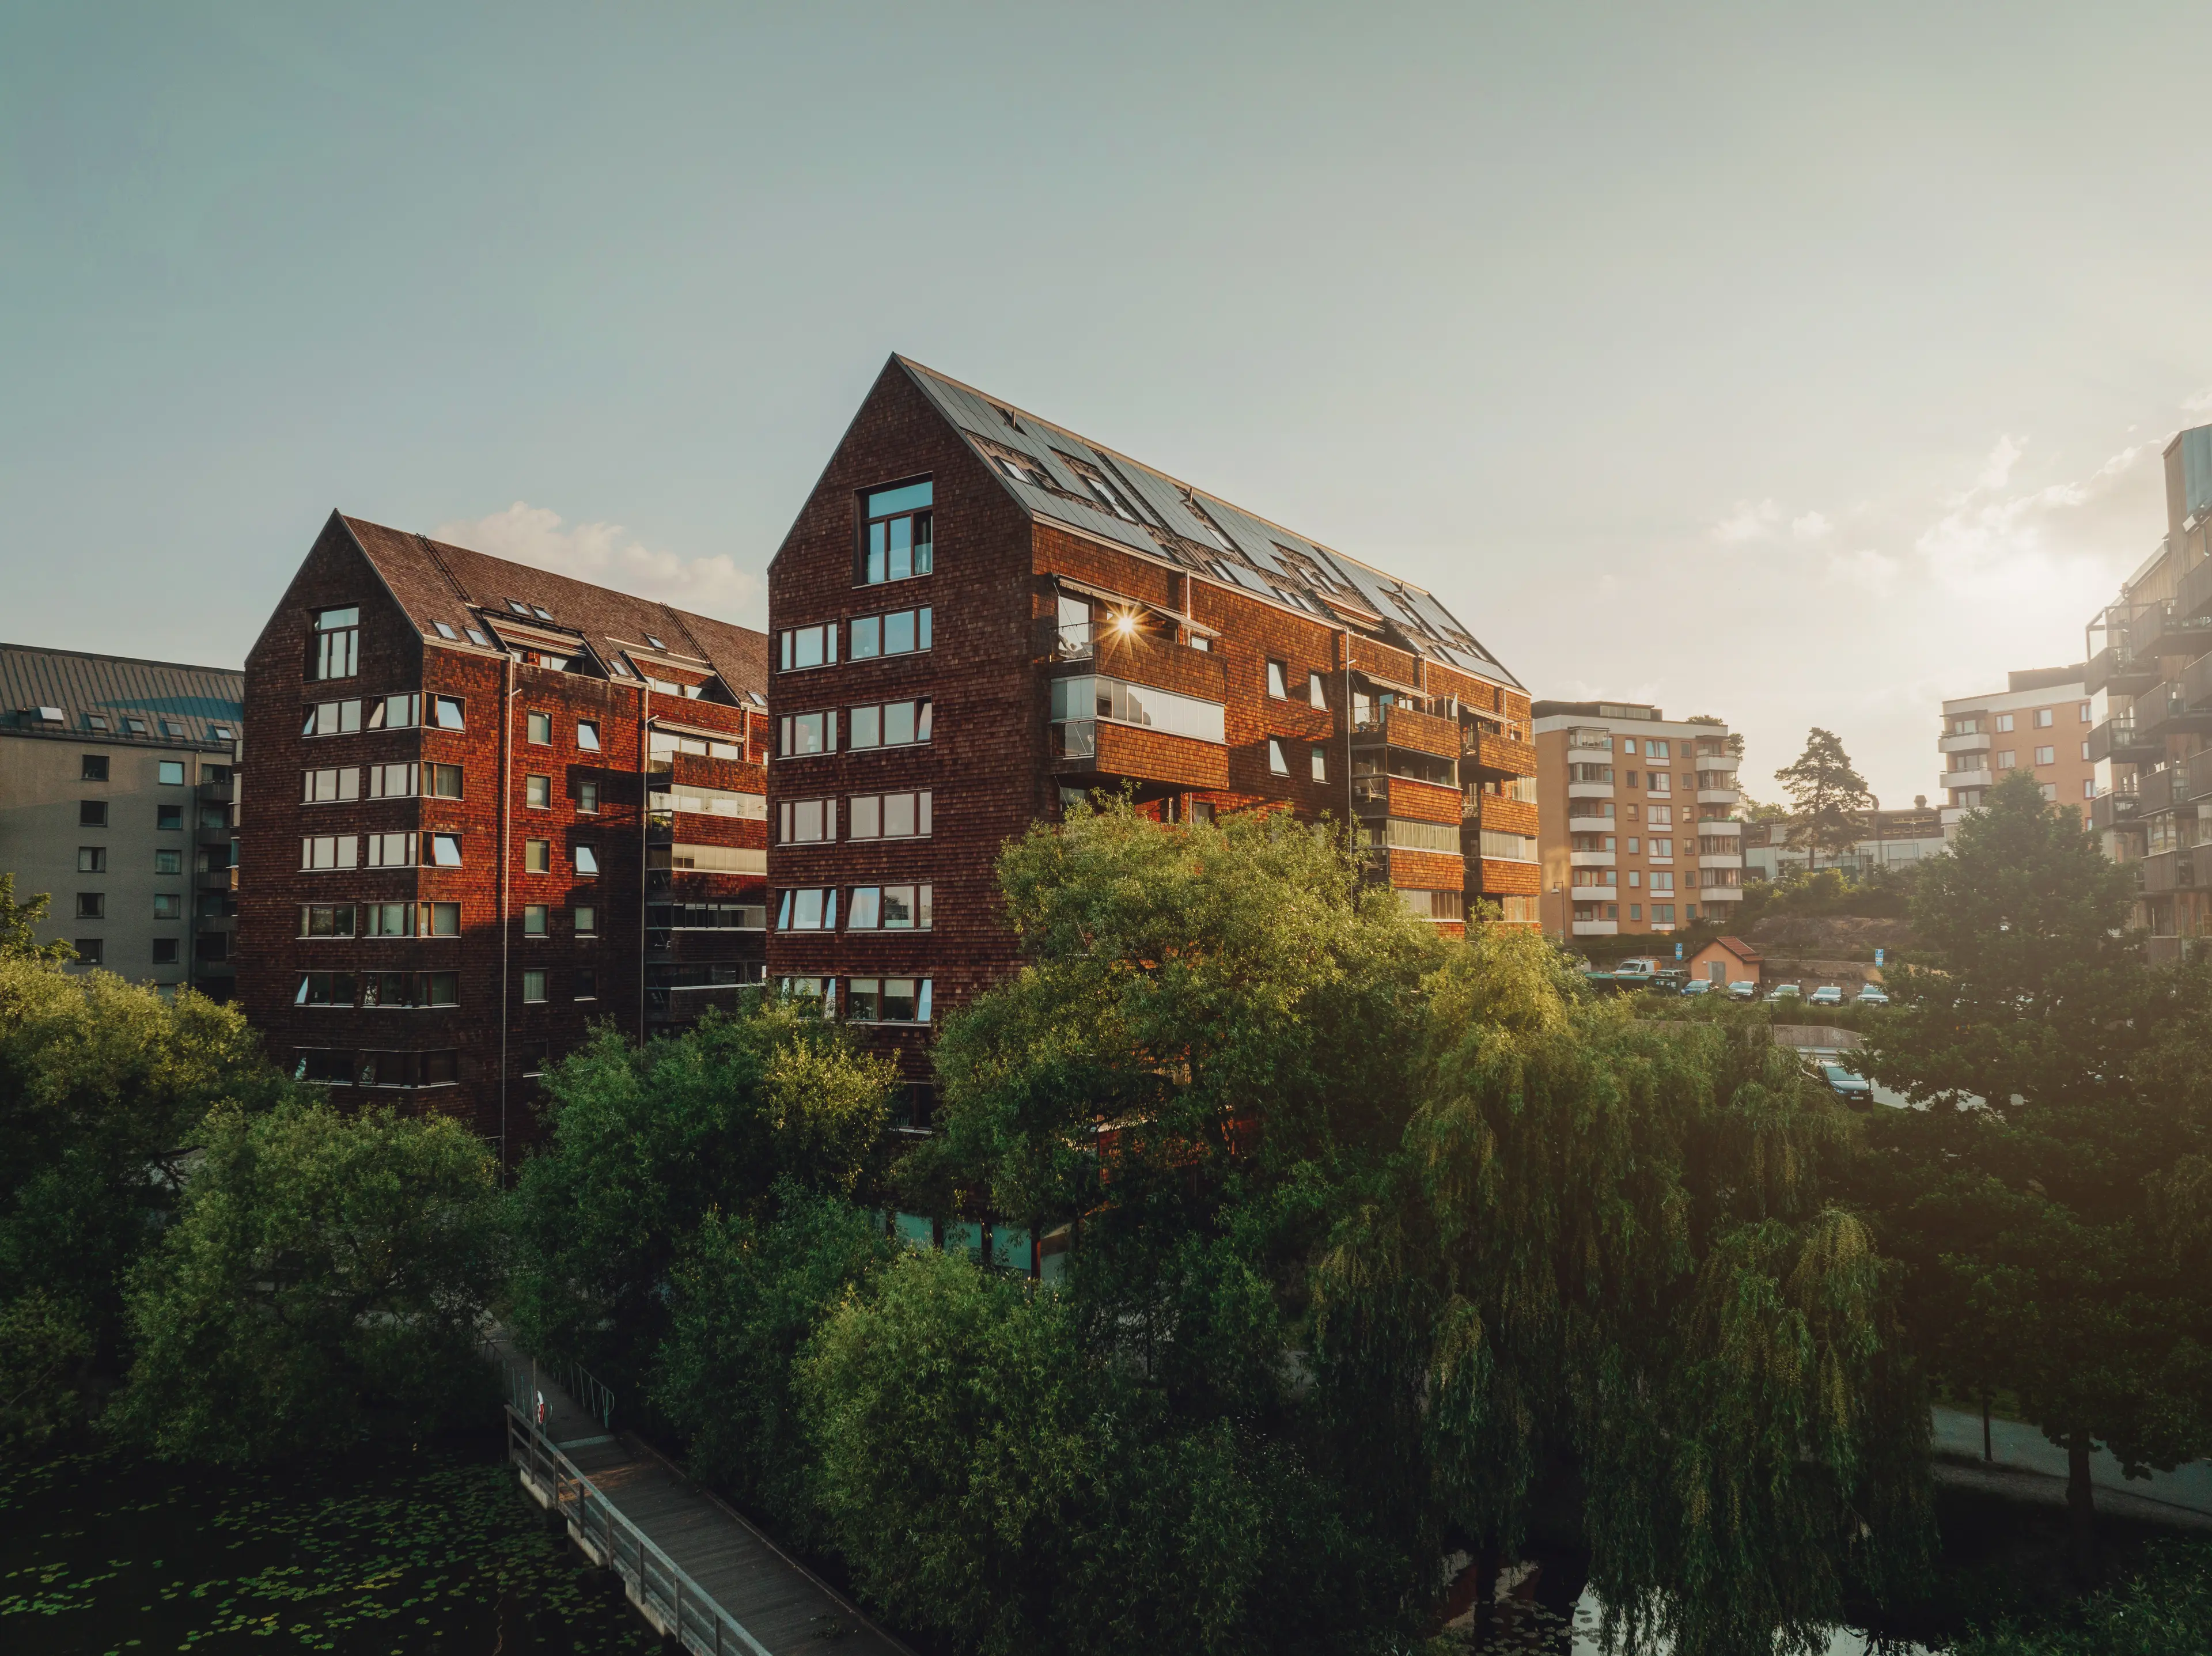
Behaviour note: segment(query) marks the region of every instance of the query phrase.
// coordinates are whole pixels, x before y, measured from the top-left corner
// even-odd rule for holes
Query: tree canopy
[[[1788,842],[1791,847],[1805,849],[1815,865],[1822,853],[1838,856],[1865,835],[1865,822],[1860,812],[1873,801],[1863,779],[1854,768],[1839,737],[1831,731],[1814,726],[1800,758],[1774,773],[1793,801]]]

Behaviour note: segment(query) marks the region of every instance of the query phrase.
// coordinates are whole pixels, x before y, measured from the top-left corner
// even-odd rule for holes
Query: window
[[[303,1006],[353,1006],[356,999],[355,975],[345,973],[310,973],[302,974],[295,991],[295,1004]]]
[[[1661,925],[1671,925],[1674,920],[1674,904],[1653,904],[1651,916],[1652,923]]]
[[[848,980],[846,1016],[849,1021],[867,1022],[925,1023],[931,1022],[932,980],[907,978]]]
[[[597,814],[599,807],[599,786],[594,780],[579,783],[576,808],[579,814]]]
[[[525,852],[525,871],[531,873],[550,873],[550,841],[544,839],[530,839],[526,840]]]
[[[110,779],[108,756],[102,755],[87,755],[81,757],[81,779],[106,782]]]
[[[600,752],[599,727],[597,720],[578,720],[575,743],[580,751]]]
[[[1650,889],[1655,892],[1672,892],[1674,888],[1674,877],[1672,870],[1653,870],[1650,877]]]
[[[106,716],[98,713],[88,713],[85,717],[86,725],[88,729],[98,731],[107,731],[112,727]]]
[[[580,937],[596,935],[596,907],[590,906],[578,906],[572,910],[574,932]]]
[[[295,1049],[294,1079],[315,1084],[335,1085],[348,1084],[355,1078],[349,1053],[325,1049]]]
[[[544,905],[525,905],[523,911],[523,934],[526,937],[544,937],[548,935],[549,907]]]
[[[410,761],[368,767],[368,793],[371,798],[410,798],[416,794],[417,767]]]
[[[304,938],[322,937],[353,937],[356,934],[356,907],[352,905],[303,905],[301,908],[301,937]]]
[[[84,827],[107,827],[107,805],[106,801],[80,801],[79,825]]]
[[[444,764],[430,764],[422,767],[428,784],[428,792],[432,797],[458,799],[463,798],[463,767],[458,765]]]
[[[316,870],[353,868],[358,865],[358,835],[331,835],[304,837],[301,841],[301,870]]]
[[[2014,715],[2010,713],[2002,713],[1996,716],[1996,730],[1999,732],[2011,732],[2014,728]]]
[[[834,664],[836,659],[836,628],[835,623],[824,623],[805,628],[782,629],[780,634],[780,670],[786,672]]]
[[[82,873],[104,872],[106,867],[106,851],[104,847],[94,846],[83,846],[77,849],[76,870]]]
[[[854,749],[928,743],[932,733],[932,701],[927,698],[851,708],[850,713],[850,745]]]
[[[2034,750],[2034,763],[2039,766],[2048,765],[2055,763],[2055,748],[2051,746],[2039,746]]]
[[[418,1052],[373,1051],[362,1052],[357,1081],[361,1086],[405,1089],[427,1088],[453,1084],[459,1078],[458,1054],[449,1050]]]
[[[155,853],[155,870],[157,875],[177,875],[182,872],[182,852],[176,850],[157,850]]]
[[[173,938],[158,938],[151,940],[151,963],[157,966],[179,964],[179,940]]]
[[[459,974],[453,972],[382,972],[365,974],[362,1004],[365,1007],[407,1008],[453,1006],[459,1004]]]
[[[1460,921],[1464,919],[1462,894],[1457,890],[1401,889],[1398,894],[1405,910],[1417,918],[1437,921]]]
[[[856,619],[851,622],[851,658],[855,660],[926,651],[932,647],[931,610],[925,608]]]
[[[1538,860],[1537,842],[1534,836],[1485,828],[1480,830],[1479,840],[1480,854],[1484,857],[1530,862]],[[1457,847],[1438,846],[1437,849],[1454,849]]]
[[[2053,725],[2055,719],[2055,709],[2037,709],[2033,715],[2033,724],[2035,728],[2047,728]]]
[[[2054,784],[2044,784],[2039,789],[2041,798],[2048,802],[2057,799],[2057,789]]]
[[[574,849],[574,871],[579,877],[595,877],[600,872],[595,848],[588,845],[578,845]]]
[[[429,936],[459,936],[461,906],[458,901],[422,902],[421,908],[422,934]]]
[[[409,831],[368,834],[364,837],[364,865],[370,867],[412,867],[416,862],[416,835]]]
[[[76,895],[76,917],[79,919],[104,919],[105,903],[104,894],[94,892],[81,892]]]
[[[415,905],[406,902],[366,904],[361,909],[362,934],[371,937],[404,937],[412,935]]]
[[[547,1001],[548,973],[543,969],[532,969],[523,972],[522,999],[525,1004],[538,1004]]]
[[[311,804],[355,800],[359,797],[360,767],[331,767],[304,771],[302,774],[302,804]]]
[[[156,829],[180,831],[184,828],[184,807],[180,804],[156,804]]]
[[[590,1000],[597,998],[596,971],[594,968],[576,968],[574,977],[574,998],[579,1000]]]
[[[182,761],[163,761],[158,762],[158,785],[166,786],[182,786],[185,780],[185,767]]]
[[[536,810],[549,810],[550,804],[550,777],[540,774],[526,775],[526,808]]]
[[[925,481],[866,494],[864,502],[865,525],[860,572],[862,583],[872,585],[927,574],[933,567],[932,520],[933,482]]]
[[[2087,701],[2078,704],[2077,713],[2077,722],[2086,724],[2092,722],[2092,704]]]
[[[462,865],[461,836],[456,834],[437,834],[430,836],[431,864],[439,867],[459,867]]]
[[[464,630],[471,641],[480,646],[489,647],[489,639],[483,632],[474,627],[465,627]]]
[[[1269,738],[1267,744],[1268,766],[1271,773],[1286,776],[1290,772],[1282,744],[1279,740]]]
[[[848,836],[854,840],[927,836],[932,833],[932,792],[925,791],[854,797],[848,802]]]
[[[933,924],[933,886],[925,884],[856,887],[852,891],[847,923],[848,930],[930,929]]]
[[[314,651],[310,676],[315,680],[325,680],[354,676],[356,671],[358,643],[359,610],[356,606],[321,610],[315,615],[313,625]]]
[[[1670,859],[1674,854],[1674,841],[1670,839],[1653,839],[1650,843],[1650,854],[1655,859]]]
[[[1641,905],[1632,903],[1629,907],[1629,919],[1632,921],[1641,920],[1642,917]]]
[[[2017,754],[2014,750],[2001,750],[1995,755],[1994,764],[1996,770],[2001,772],[2014,768]]]
[[[1650,792],[1662,793],[1669,792],[1671,787],[1671,774],[1665,772],[1651,772],[1648,778]],[[1634,775],[1632,772],[1632,786]]]
[[[2097,797],[2094,778],[2084,779],[2082,797],[2086,799],[2093,799]]]
[[[156,919],[178,919],[182,918],[181,898],[179,894],[156,893],[153,899],[153,918]]]
[[[781,755],[788,758],[836,751],[836,714],[832,712],[817,712],[808,713],[782,716],[781,719]]]
[[[781,843],[806,843],[836,840],[836,817],[834,800],[816,799],[780,803],[779,839]]]
[[[793,889],[781,893],[776,928],[780,931],[808,931],[835,930],[837,892],[833,889]]]
[[[79,938],[75,941],[73,946],[82,963],[94,966],[101,965],[104,958],[104,940],[98,938]]]
[[[550,745],[551,741],[551,721],[550,713],[530,711],[526,713],[526,739],[532,744]]]
[[[1284,663],[1271,659],[1266,663],[1267,691],[1269,696],[1277,699],[1287,699],[1286,675],[1287,670]]]

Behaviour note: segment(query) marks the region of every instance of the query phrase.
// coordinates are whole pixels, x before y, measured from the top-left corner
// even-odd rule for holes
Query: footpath
[[[1938,1406],[1932,1410],[1936,1482],[2031,1504],[2063,1507],[2068,1477],[2067,1453],[2033,1426],[1997,1418],[1990,1421],[1990,1459],[1984,1461],[1982,1420],[1978,1413]],[[2198,1461],[2144,1478],[2127,1479],[2117,1459],[2100,1448],[2092,1456],[2092,1482],[2100,1513],[2172,1527],[2212,1530],[2212,1463]]]

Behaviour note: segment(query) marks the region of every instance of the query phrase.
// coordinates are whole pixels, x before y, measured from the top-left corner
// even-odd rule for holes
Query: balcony
[[[1082,663],[1094,671],[1130,682],[1218,702],[1226,702],[1226,660],[1221,653],[1192,648],[1140,630],[1126,634],[1109,626],[1079,625],[1062,628],[1048,620],[1038,624],[1042,653],[1053,663]]]
[[[1992,737],[1987,731],[1939,737],[1938,751],[1944,754],[1983,750],[1990,748]]]
[[[1611,800],[1614,798],[1614,784],[1609,781],[1582,780],[1570,779],[1567,785],[1567,793],[1571,801],[1580,799]],[[1571,803],[1569,814],[1572,815],[1572,807]]]
[[[2091,657],[2085,671],[2085,689],[2092,695],[2101,689],[2115,695],[2135,695],[2148,688],[2160,677],[2155,657],[2144,657],[2123,644],[2112,644]]]
[[[1727,834],[1741,840],[1744,825],[1741,819],[1731,817],[1701,817],[1695,823],[1697,832],[1700,834]]]
[[[2187,798],[2185,792],[2177,792],[2177,786],[2185,787],[2186,770],[2179,766],[2168,766],[2139,773],[2135,779],[2136,796],[2140,801],[2140,814],[2148,816],[2169,810]]]
[[[1576,919],[1571,922],[1572,933],[1576,936],[1613,936],[1618,934],[1618,921]]]
[[[2091,828],[2098,832],[2141,830],[2142,825],[2139,820],[2141,800],[2133,778],[2090,802],[2089,815]],[[2207,769],[2208,786],[2212,786],[2212,769]],[[2198,757],[2212,758],[2212,749]]]
[[[1569,832],[1613,833],[1617,831],[1617,820],[1611,816],[1570,815],[1567,825]]]
[[[1369,812],[1417,821],[1443,823],[1459,822],[1461,798],[1455,789],[1414,777],[1370,773],[1355,776],[1352,788],[1355,805]]]
[[[1994,773],[1985,767],[1973,770],[1954,770],[1944,773],[1942,778],[1943,786],[1951,790],[1985,788],[1994,785]]]
[[[2137,656],[2147,659],[2164,656],[2197,656],[2212,649],[2212,615],[2184,608],[2176,601],[2169,601],[2150,605],[2130,624],[2126,642]]]
[[[1741,901],[1745,895],[1741,886],[1704,888],[1692,894],[1687,894],[1701,902],[1718,902],[1726,903]]]
[[[1740,853],[1729,854],[1712,854],[1701,852],[1697,860],[1699,869],[1740,870],[1743,865],[1743,858]]]
[[[197,886],[202,891],[235,892],[238,889],[237,876],[239,871],[234,866],[217,869],[203,870],[197,877]]]
[[[1455,761],[1461,754],[1460,730],[1455,721],[1421,713],[1411,707],[1391,705],[1380,708],[1376,715],[1354,725],[1354,746],[1369,745],[1378,743]]]
[[[2178,682],[2179,693],[2191,709],[2212,708],[2212,652],[2189,663],[2180,675]],[[2212,562],[2208,562],[2207,567],[2212,567]]]
[[[2195,801],[2212,795],[2212,748],[2206,748],[2187,759],[2183,779],[2179,785],[2177,798]]]
[[[1512,739],[1488,731],[1478,729],[1468,735],[1462,751],[1478,774],[1496,778],[1515,778],[1537,774],[1536,749],[1532,743]]]
[[[1591,884],[1574,884],[1570,887],[1570,899],[1574,901],[1612,901],[1620,900],[1620,888],[1615,885]]]
[[[1504,832],[1535,835],[1539,831],[1539,810],[1534,803],[1495,794],[1472,794],[1463,798],[1462,821]]]
[[[2089,737],[2088,752],[2091,761],[2110,761],[2134,764],[2148,764],[2164,757],[2164,741],[2146,739],[2131,715],[2109,719],[2094,728]]]
[[[1577,850],[1570,852],[1570,864],[1574,868],[1609,868],[1616,866],[1618,853],[1614,851],[1596,851]]]
[[[2189,850],[2171,850],[2144,857],[2136,865],[2139,872],[2142,890],[2148,895],[2170,892],[2182,889],[2193,889],[2195,874],[2193,852]]]
[[[2169,681],[2154,688],[2136,700],[2132,712],[2142,738],[2162,743],[2166,737],[2212,731],[2212,706],[2191,707],[2180,682]],[[2212,663],[2212,656],[2208,656],[2195,666]]]
[[[1069,779],[1126,779],[1161,785],[1170,789],[1224,790],[1228,785],[1227,749],[1223,744],[1112,720],[1066,720],[1052,725],[1054,773]]]
[[[198,796],[203,803],[228,804],[234,798],[234,782],[230,779],[204,780],[197,785]]]
[[[2201,616],[2212,612],[2212,558],[2200,561],[2182,575],[2177,584],[2175,603],[2176,607],[2183,615]]]
[[[1739,799],[1738,791],[1733,787],[1712,788],[1700,786],[1696,792],[1695,798],[1698,804],[1735,804]]]

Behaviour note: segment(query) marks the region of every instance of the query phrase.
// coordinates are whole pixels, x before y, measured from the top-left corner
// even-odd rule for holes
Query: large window
[[[726,759],[741,760],[745,756],[740,744],[714,739],[699,733],[673,731],[655,726],[648,733],[648,754],[653,761],[670,760],[678,752]]]
[[[932,832],[932,791],[921,791],[853,797],[848,803],[848,836],[854,840],[928,836]]]
[[[1146,726],[1218,744],[1224,742],[1225,710],[1223,705],[1104,676],[1082,676],[1053,681],[1050,716],[1054,722],[1102,720]]]
[[[1361,844],[1372,848],[1393,848],[1459,854],[1461,849],[1459,832],[1455,826],[1389,817],[1383,822],[1364,825],[1360,831]]]
[[[927,884],[856,886],[851,891],[847,924],[848,930],[930,929],[933,924],[933,886]]]
[[[410,832],[394,832],[364,835],[366,852],[363,863],[368,867],[412,867],[416,862],[416,835]]]
[[[357,732],[362,727],[362,702],[358,699],[310,704],[306,707],[302,731],[303,737],[322,737]]]
[[[931,700],[925,698],[850,708],[850,747],[854,749],[922,743],[932,740],[933,706]]]
[[[361,772],[358,767],[314,769],[303,772],[302,804],[354,801],[359,798]]]
[[[792,889],[781,894],[776,928],[780,931],[813,931],[835,930],[837,897],[836,889]]]
[[[301,937],[353,937],[356,931],[356,909],[354,905],[301,905]]]
[[[303,836],[301,868],[304,870],[321,870],[355,868],[359,861],[358,836],[353,835]]]
[[[1536,837],[1486,828],[1480,831],[1480,854],[1487,858],[1535,862],[1538,858]]]
[[[925,651],[932,647],[931,609],[923,608],[854,619],[851,623],[851,659],[857,660]]]
[[[1398,894],[1405,908],[1415,917],[1437,921],[1461,921],[1463,918],[1463,901],[1462,891],[1455,890],[1401,889]]]
[[[807,713],[784,715],[780,719],[780,753],[786,757],[801,756],[836,751],[836,717],[834,711],[820,711]]]
[[[708,788],[687,783],[676,783],[668,792],[653,793],[651,806],[655,812],[678,812],[739,820],[766,821],[767,812],[765,796],[760,793]]]
[[[453,1050],[418,1052],[373,1051],[362,1052],[358,1078],[361,1086],[408,1089],[428,1088],[454,1084],[458,1080],[458,1057]]]
[[[367,767],[368,794],[372,798],[411,798],[416,795],[418,773],[416,765],[410,762],[397,762]]]
[[[864,497],[864,531],[860,573],[863,584],[877,584],[930,573],[933,565],[932,505],[933,482],[924,481],[896,488],[871,492]]]
[[[854,978],[848,980],[846,1013],[848,1022],[921,1024],[932,1022],[932,979],[898,978],[871,979]]]
[[[780,670],[785,671],[800,670],[836,664],[837,628],[833,622],[800,628],[782,629],[780,634]]]
[[[454,972],[379,972],[364,974],[362,1001],[363,1007],[417,1008],[454,1006],[459,1004],[459,974]]]
[[[319,610],[314,620],[315,652],[312,676],[319,681],[355,676],[356,672],[359,632],[359,611],[357,606]]]
[[[836,840],[836,834],[835,800],[816,799],[781,802],[779,805],[779,840],[782,843],[809,843]]]
[[[353,974],[343,973],[309,973],[301,975],[295,991],[295,1004],[300,1006],[352,1006],[356,1000],[356,981]]]

